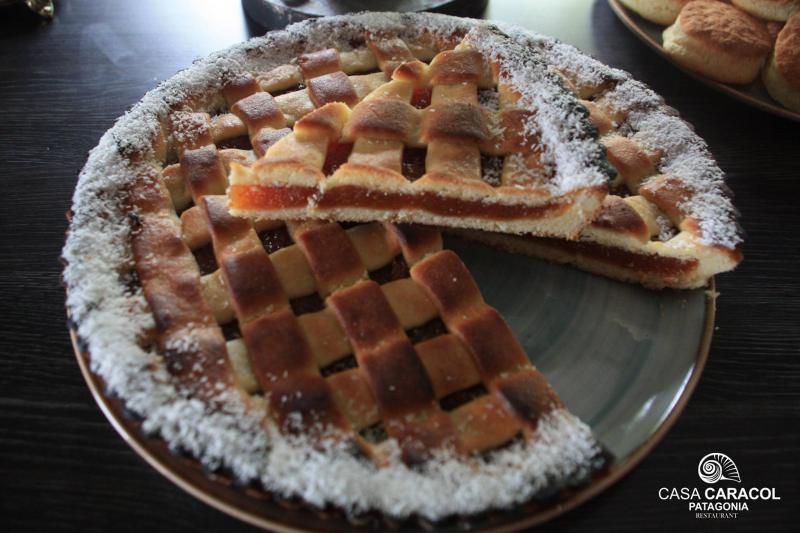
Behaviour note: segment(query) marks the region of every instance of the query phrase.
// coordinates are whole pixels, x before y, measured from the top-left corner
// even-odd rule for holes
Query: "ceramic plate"
[[[617,481],[643,459],[674,423],[696,384],[708,353],[714,314],[713,286],[708,290],[678,291],[652,291],[526,257],[499,252],[474,243],[450,239],[446,245],[458,252],[472,272],[489,304],[497,308],[507,319],[533,361],[545,375],[571,411],[589,424],[612,457],[609,470],[586,486],[561,495],[556,501],[532,502],[507,511],[497,511],[435,525],[436,530],[490,529],[511,530],[542,523],[584,502]],[[276,531],[317,530],[334,531],[355,529],[340,512],[311,509],[293,502],[279,501],[260,491],[238,486],[225,476],[209,474],[193,459],[173,455],[162,440],[143,435],[139,421],[127,414],[119,400],[107,395],[101,379],[88,370],[87,354],[81,352],[72,333],[80,366],[97,402],[116,429],[141,456],[170,480],[205,502],[247,522]],[[358,531],[385,530],[386,526],[375,517],[367,517]],[[400,530],[419,530],[419,522],[393,524]]]
[[[696,79],[717,90],[762,110],[796,121],[800,121],[800,114],[785,108],[770,97],[760,78],[751,84],[743,86],[737,86],[720,83],[685,68],[674,61],[667,55],[662,46],[662,33],[665,27],[648,21],[625,7],[617,0],[608,0],[612,9],[618,17],[636,36],[678,68]]]

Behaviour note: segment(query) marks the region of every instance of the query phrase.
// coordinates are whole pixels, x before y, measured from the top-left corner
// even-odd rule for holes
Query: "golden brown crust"
[[[731,0],[732,4],[758,18],[769,21],[786,21],[790,15],[794,12],[800,11],[800,0]]]
[[[632,139],[614,134],[605,139],[603,143],[606,148],[608,160],[618,170],[618,180],[625,184],[630,190],[635,190],[644,178],[651,175],[655,172],[655,165],[662,154],[648,152]]]
[[[630,234],[634,236],[639,240],[643,242],[650,238],[650,233],[649,228],[638,212],[620,197],[609,195],[604,201],[602,209],[591,225],[598,228],[608,229],[622,233]]]
[[[741,55],[749,57],[759,57],[766,56],[771,47],[771,41],[769,33],[763,23],[754,17],[727,4],[714,0],[697,0],[687,4],[681,11],[678,17],[678,22],[685,33],[691,37],[699,40],[705,45],[728,54]]]
[[[775,61],[780,72],[786,81],[795,89],[800,90],[800,13],[797,13],[788,19],[784,27],[778,35],[775,45]]]
[[[303,75],[307,79],[342,70],[339,53],[336,49],[332,48],[302,55],[298,58],[298,64]]]

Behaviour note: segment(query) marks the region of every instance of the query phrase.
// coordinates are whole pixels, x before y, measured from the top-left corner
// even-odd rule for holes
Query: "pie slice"
[[[261,84],[237,80],[238,88],[225,94],[232,113],[218,121],[238,125],[237,133],[247,132],[264,154],[254,166],[234,166],[229,193],[231,212],[241,217],[277,219],[315,218],[354,221],[384,220],[573,238],[595,215],[605,195],[608,169],[593,128],[574,97],[549,70],[536,49],[522,47],[494,29],[483,28],[461,37],[447,39],[434,33],[403,39],[389,32],[364,31],[365,47],[344,53],[332,47],[300,55],[294,64],[279,67],[277,75],[266,73]],[[292,71],[292,80],[276,84],[275,78]],[[285,91],[291,85],[292,91],[273,98],[268,91]],[[376,69],[380,72],[364,75],[354,73]]]
[[[465,236],[514,252],[527,254],[577,266],[583,269],[620,280],[639,283],[652,288],[695,288],[705,286],[714,274],[732,270],[742,260],[742,233],[723,173],[710,154],[704,141],[659,96],[625,72],[611,68],[586,56],[571,46],[505,26],[505,31],[527,47],[538,49],[550,65],[556,66],[565,83],[588,110],[616,175],[610,182],[610,194],[604,199],[598,216],[582,230],[577,240],[553,239],[534,234],[518,235],[471,231]]]
[[[376,510],[388,516],[436,519],[508,507],[538,496],[551,496],[590,478],[602,466],[601,449],[588,427],[571,414],[531,362],[498,311],[486,304],[469,272],[454,253],[443,249],[438,228],[385,222],[347,224],[309,219],[288,221],[237,217],[228,210],[229,174],[245,171],[276,146],[325,142],[323,168],[340,149],[315,133],[337,128],[337,116],[353,112],[343,103],[312,104],[310,88],[292,92],[302,68],[285,66],[299,53],[307,70],[315,68],[313,53],[336,46],[345,54],[364,58],[364,71],[376,64],[364,32],[401,35],[411,43],[438,43],[431,56],[455,47],[468,34],[482,35],[491,30],[473,21],[434,16],[365,15],[303,23],[203,60],[151,92],[107,133],[93,151],[77,186],[70,232],[64,251],[68,307],[93,368],[128,408],[142,418],[144,430],[165,440],[172,449],[185,451],[211,469],[227,468],[239,481],[257,483],[259,495],[297,496],[313,507],[331,505],[352,513]],[[386,85],[383,71],[350,78],[356,98]],[[316,88],[354,105],[332,80]],[[296,117],[294,133],[283,128],[287,115]]]

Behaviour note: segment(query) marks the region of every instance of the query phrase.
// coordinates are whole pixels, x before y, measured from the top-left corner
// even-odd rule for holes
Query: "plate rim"
[[[731,85],[718,82],[686,68],[671,58],[662,47],[662,43],[655,40],[643,29],[635,18],[641,18],[626,7],[618,0],[606,0],[612,10],[624,25],[638,38],[662,57],[668,61],[675,67],[704,84],[716,90],[758,109],[793,121],[800,122],[800,114],[784,107],[779,103],[758,98],[742,91]]]
[[[198,500],[228,515],[259,528],[285,533],[296,533],[315,530],[297,528],[245,510],[209,492],[186,478],[189,466],[181,463],[178,456],[173,454],[167,462],[161,458],[161,452],[151,449],[155,441],[165,442],[159,437],[149,437],[134,427],[132,421],[125,418],[111,402],[118,402],[124,407],[124,400],[111,398],[105,393],[101,382],[102,377],[91,371],[88,352],[81,349],[77,331],[67,308],[71,344],[82,375],[95,401],[110,424],[128,445],[149,465],[165,478]],[[477,527],[472,531],[489,531],[500,532],[515,531],[544,524],[589,501],[620,481],[642,462],[665,437],[680,417],[694,392],[708,360],[715,322],[717,293],[715,289],[715,280],[712,276],[705,288],[705,312],[702,336],[689,377],[667,415],[652,434],[620,464],[614,462],[603,477],[592,481],[589,485],[574,491],[568,499],[508,523],[493,527]],[[200,483],[222,485],[210,477],[204,476]],[[489,512],[503,514],[505,510],[500,509]],[[311,511],[292,511],[287,508],[287,512],[307,512]]]

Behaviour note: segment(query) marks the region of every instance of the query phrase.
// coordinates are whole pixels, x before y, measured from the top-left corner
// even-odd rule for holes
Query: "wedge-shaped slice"
[[[582,100],[599,132],[610,163],[617,172],[610,184],[613,193],[607,196],[598,215],[574,241],[531,235],[510,235],[472,231],[468,236],[503,248],[577,266],[586,270],[621,280],[640,283],[653,288],[694,288],[704,286],[713,275],[733,269],[742,259],[741,248],[742,237],[733,205],[721,172],[702,139],[653,92],[627,75],[587,58],[568,45],[548,45],[542,52],[551,62],[560,66],[566,83]],[[541,47],[543,42],[520,34],[519,39],[532,47]]]
[[[293,131],[273,144],[253,167],[233,166],[229,193],[231,213],[251,218],[284,219],[315,218],[355,221],[384,220],[573,238],[595,216],[606,193],[607,166],[593,129],[576,98],[564,88],[539,59],[538,52],[520,47],[508,38],[495,36],[491,50],[479,33],[461,42],[455,49],[442,51],[428,64],[395,50],[385,58],[376,52],[382,70],[394,69],[391,77],[360,100],[345,74],[317,82],[337,67],[331,59],[329,68],[307,68],[310,77],[306,82],[316,108],[295,121]],[[507,45],[498,49],[497,38]]]

